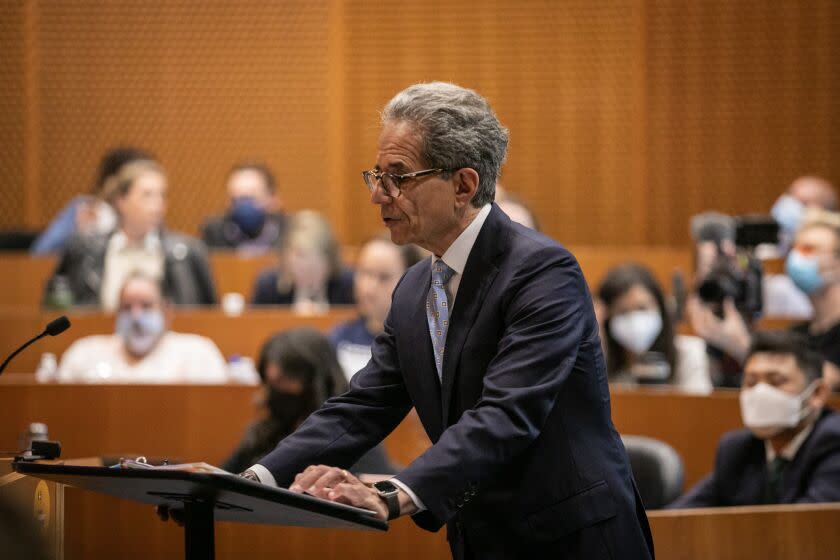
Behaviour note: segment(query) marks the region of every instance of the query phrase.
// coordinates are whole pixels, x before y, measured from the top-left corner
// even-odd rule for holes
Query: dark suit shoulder
[[[809,438],[812,440],[812,446],[827,446],[833,449],[840,449],[840,413],[834,410],[826,408],[821,413],[814,426],[813,431]]]

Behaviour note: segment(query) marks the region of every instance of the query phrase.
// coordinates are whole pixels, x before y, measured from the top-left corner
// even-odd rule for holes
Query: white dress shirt
[[[159,235],[153,232],[146,235],[142,244],[138,245],[132,245],[123,231],[116,231],[109,240],[105,256],[102,282],[100,292],[100,299],[103,309],[107,312],[113,312],[117,310],[119,303],[119,293],[128,277],[135,272],[140,272],[147,276],[159,280],[163,278],[164,268],[164,253]]]
[[[798,434],[782,449],[778,455],[787,460],[792,461],[798,451],[804,443],[808,436],[812,431],[814,426],[814,422],[812,422]],[[776,458],[777,454],[770,441],[765,439],[766,458],[768,465]]]
[[[481,229],[490,213],[491,205],[487,204],[481,208],[473,220],[443,254],[440,259],[444,261],[454,272],[445,288],[447,293],[450,310],[454,307],[454,302],[467,261]],[[261,465],[257,464],[250,468],[262,483],[277,486],[276,481],[268,469]],[[406,492],[421,512],[426,509],[422,502],[411,489],[397,478],[393,478],[389,480]],[[429,266],[433,266],[438,257],[432,257]],[[436,371],[431,371],[430,375],[437,375]]]
[[[226,361],[217,347],[210,339],[202,336],[167,331],[148,354],[136,363],[129,363],[126,359],[122,338],[117,335],[97,335],[84,337],[74,342],[63,354],[57,374],[57,381],[67,383],[170,384],[209,384],[224,383],[228,380]]]

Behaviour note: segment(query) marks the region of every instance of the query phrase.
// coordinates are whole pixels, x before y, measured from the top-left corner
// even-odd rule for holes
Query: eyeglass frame
[[[381,184],[383,193],[390,198],[398,198],[402,193],[401,183],[406,180],[424,177],[442,173],[453,173],[455,169],[432,168],[401,174],[395,174],[383,171],[378,171],[374,169],[363,171],[362,174],[363,179],[371,194],[375,191],[377,187]],[[388,176],[394,183],[397,194],[394,195],[388,192],[382,179],[384,176]],[[368,177],[373,177],[376,181],[371,185],[368,181]]]

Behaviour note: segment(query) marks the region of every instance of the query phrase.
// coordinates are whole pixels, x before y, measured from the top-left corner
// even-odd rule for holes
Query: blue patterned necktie
[[[435,363],[439,379],[442,380],[443,356],[449,322],[450,311],[448,299],[445,288],[455,271],[439,258],[432,265],[432,280],[426,303],[427,318],[435,357]]]

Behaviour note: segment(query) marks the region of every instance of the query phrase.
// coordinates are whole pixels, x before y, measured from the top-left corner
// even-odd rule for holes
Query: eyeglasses
[[[407,173],[399,175],[375,170],[362,171],[362,176],[366,185],[371,193],[375,191],[380,181],[385,195],[391,198],[395,198],[401,195],[401,185],[403,181],[429,176],[442,173],[448,173],[453,170],[434,168]]]

